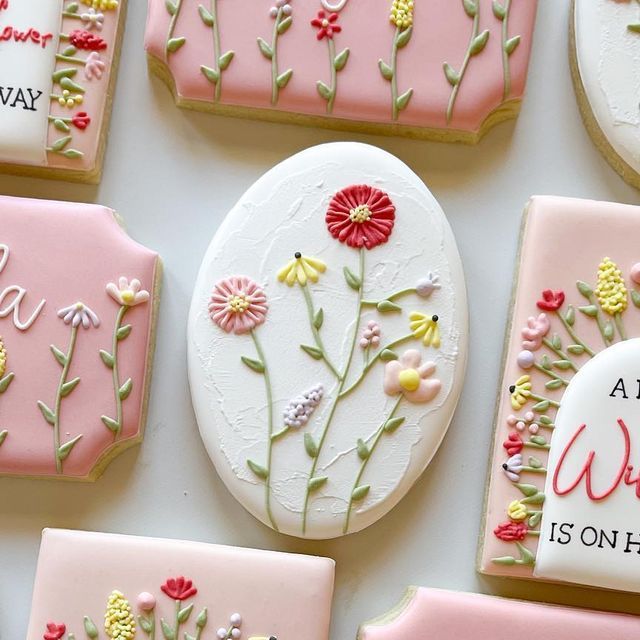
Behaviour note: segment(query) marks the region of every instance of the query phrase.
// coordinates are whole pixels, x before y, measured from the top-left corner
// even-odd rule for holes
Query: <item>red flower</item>
[[[317,17],[311,21],[311,25],[318,28],[317,39],[321,40],[326,37],[332,40],[334,33],[342,32],[342,26],[335,24],[338,19],[338,14],[334,12],[328,15],[322,10],[318,12]]]
[[[528,533],[528,529],[527,525],[521,522],[505,522],[507,523],[500,524],[494,531],[495,536],[501,540],[506,542],[523,541]]]
[[[107,48],[107,44],[101,37],[84,30],[74,30],[69,35],[69,40],[77,49],[99,51]]]
[[[66,624],[58,624],[53,622],[49,622],[46,626],[48,631],[43,635],[43,640],[60,640],[66,632]]]
[[[563,291],[554,291],[547,289],[542,292],[542,299],[537,302],[538,308],[545,311],[555,311],[561,307],[565,299],[565,295]]]
[[[512,456],[521,452],[524,446],[524,443],[519,435],[519,434],[511,432],[509,435],[507,440],[503,443],[503,446],[506,450],[509,456]]]
[[[72,120],[72,124],[76,127],[81,130],[85,130],[89,125],[91,123],[91,119],[86,112],[79,112],[73,116]]]
[[[358,248],[365,247],[369,249],[386,242],[393,229],[395,218],[395,207],[387,194],[380,190],[367,185],[352,185],[337,193],[331,201],[326,216],[326,222],[330,233],[335,238],[351,247]]]
[[[183,601],[193,596],[197,593],[197,589],[193,586],[192,581],[181,576],[176,578],[169,578],[164,585],[161,586],[161,590],[168,596],[174,600]]]

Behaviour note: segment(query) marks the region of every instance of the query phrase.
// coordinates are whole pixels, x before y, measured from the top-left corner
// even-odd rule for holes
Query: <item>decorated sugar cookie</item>
[[[0,170],[5,172],[87,182],[98,182],[101,173],[125,14],[126,0],[0,0]]]
[[[561,638],[565,640],[601,640],[607,638],[632,639],[640,633],[640,618],[628,615],[591,611],[519,601],[476,594],[412,587],[407,590],[403,601],[393,610],[372,622],[363,624],[358,633],[358,640],[387,640],[391,638],[437,638],[441,640],[456,640],[469,637],[469,629],[473,629],[473,638],[492,640],[537,640],[541,638]]]
[[[160,539],[51,529],[44,531],[37,568],[27,640],[214,640],[328,640],[334,576],[334,562],[326,558]]]
[[[257,182],[232,209],[207,251],[196,283],[188,329],[189,373],[193,400],[202,437],[217,470],[231,492],[254,515],[275,530],[300,537],[329,538],[357,531],[377,521],[404,496],[434,455],[445,434],[461,391],[467,352],[467,308],[462,268],[453,236],[441,209],[420,179],[398,159],[372,146],[339,142],[312,148],[281,163]]]
[[[634,0],[574,0],[571,30],[572,40],[571,58],[574,83],[582,115],[588,130],[596,145],[616,171],[630,184],[640,188],[640,102],[637,97],[640,84],[640,5]]]
[[[455,141],[476,142],[493,124],[517,116],[524,91],[537,4],[536,0],[263,0],[255,0],[247,10],[239,11],[235,0],[206,0],[201,3],[178,0],[150,0],[146,44],[150,66],[171,88],[179,106],[224,114],[337,128]]]
[[[558,198],[533,198],[525,218],[521,258],[497,416],[480,570],[488,574],[567,582],[638,593],[638,568],[640,560],[640,441],[637,428],[640,421],[640,393],[638,367],[640,355],[640,265],[635,238],[639,230],[640,210],[633,206]]]
[[[0,197],[0,392],[0,475],[85,480],[94,480],[117,453],[141,441],[145,423],[160,275],[159,256],[130,239],[119,225],[113,211],[99,206]]]

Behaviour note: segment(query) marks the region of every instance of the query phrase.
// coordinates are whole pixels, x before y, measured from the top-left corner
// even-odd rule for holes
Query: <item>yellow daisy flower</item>
[[[441,344],[439,325],[438,324],[439,319],[437,315],[427,315],[417,312],[413,312],[409,315],[410,323],[410,328],[414,336],[418,339],[422,339],[423,343],[426,347],[430,347],[439,348]]]
[[[280,282],[284,282],[291,287],[297,282],[300,286],[306,286],[308,281],[315,283],[319,281],[319,274],[326,272],[326,264],[322,261],[316,258],[307,256],[303,256],[300,252],[296,252],[293,260],[289,262],[278,272],[277,277]]]
[[[509,389],[511,396],[511,404],[514,410],[520,410],[527,402],[531,394],[532,385],[530,375],[523,375],[516,381],[515,385],[512,385]]]
[[[527,508],[520,500],[514,500],[509,504],[507,513],[510,519],[515,522],[520,522],[526,519],[528,515]]]
[[[625,311],[628,304],[627,292],[621,272],[616,263],[606,256],[598,268],[598,282],[594,292],[603,310],[610,315],[614,315]]]

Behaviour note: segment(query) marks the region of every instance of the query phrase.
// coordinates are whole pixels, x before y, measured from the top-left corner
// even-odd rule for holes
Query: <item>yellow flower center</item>
[[[250,305],[249,301],[245,295],[235,295],[229,298],[228,303],[230,308],[233,313],[244,313]]]
[[[77,302],[76,305],[75,304],[77,310],[80,311],[84,309],[84,304],[81,302]]]
[[[127,290],[121,291],[121,297],[123,302],[127,305],[132,304],[135,299],[135,295],[132,290]]]
[[[400,372],[399,378],[399,382],[402,388],[408,391],[413,391],[417,390],[420,384],[420,377],[419,372],[415,369],[407,369]]]
[[[350,210],[350,217],[351,221],[359,223],[363,223],[369,220],[371,216],[371,211],[367,205],[360,205]]]

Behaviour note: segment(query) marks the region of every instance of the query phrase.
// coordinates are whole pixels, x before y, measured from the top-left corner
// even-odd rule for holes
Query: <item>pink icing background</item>
[[[7,429],[9,434],[0,450],[0,474],[44,476],[55,475],[52,427],[47,424],[35,402],[40,399],[52,408],[61,371],[48,346],[54,344],[66,353],[71,329],[57,315],[58,310],[80,300],[90,306],[101,320],[100,328],[80,329],[69,377],[81,376],[81,383],[62,402],[61,440],[65,442],[82,432],[83,437],[64,462],[64,475],[82,478],[89,474],[100,456],[110,448],[114,438],[100,420],[101,414],[114,415],[115,403],[111,372],[99,358],[99,349],[111,350],[111,341],[118,305],[104,290],[108,282],[117,282],[121,275],[140,278],[144,288],[152,292],[158,261],[157,254],[134,242],[117,223],[111,210],[100,206],[0,197],[0,242],[10,247],[9,259],[0,276],[0,292],[14,283],[28,290],[21,307],[21,319],[27,318],[41,299],[47,300],[43,310],[29,330],[21,331],[14,326],[11,316],[0,318],[0,330],[7,352],[7,372],[14,371],[15,378],[6,392],[0,396],[0,430]],[[133,391],[123,403],[124,427],[120,440],[139,436],[152,319],[153,300],[130,309],[124,320],[134,326],[131,334],[119,344],[120,381],[133,378]]]
[[[442,68],[445,60],[459,70],[468,45],[473,23],[460,2],[453,0],[416,0],[412,41],[398,53],[399,94],[413,86],[414,94],[408,107],[400,113],[399,123],[421,127],[446,128],[446,109],[452,87],[446,79]],[[344,70],[338,74],[338,88],[333,117],[374,122],[391,122],[391,102],[390,83],[383,79],[378,68],[379,57],[389,62],[395,28],[389,21],[390,0],[350,0],[338,18],[344,30],[335,36],[336,52],[349,47],[352,54]],[[270,108],[271,86],[270,63],[260,52],[256,42],[259,35],[270,43],[273,22],[268,13],[273,0],[252,0],[250,10],[240,10],[232,0],[219,0],[218,7],[223,52],[232,49],[237,54],[223,75],[222,104]],[[330,81],[326,39],[318,43],[310,21],[322,7],[320,0],[292,0],[293,26],[279,40],[279,63],[282,71],[291,66],[295,72],[288,86],[280,92],[279,110],[314,115],[326,115],[326,102],[317,95],[316,80]],[[484,120],[503,100],[503,71],[501,49],[501,23],[492,12],[492,0],[480,0],[480,31],[490,29],[491,35],[484,51],[472,59],[460,89],[451,128],[477,132]],[[185,0],[173,37],[186,36],[188,40],[181,49],[171,55],[169,64],[180,97],[191,100],[212,101],[214,86],[201,74],[200,65],[212,66],[213,47],[211,30],[202,23],[197,10],[200,0]],[[510,36],[522,34],[522,43],[511,56],[512,98],[521,98],[524,92],[537,4],[535,0],[513,3],[509,21]],[[149,0],[146,46],[148,53],[161,60],[165,60],[165,47],[170,18],[163,0]]]
[[[526,372],[531,376],[534,392],[556,400],[561,400],[562,390],[550,391],[544,388],[547,377],[534,369],[524,371],[517,366],[516,358],[522,347],[521,331],[528,317],[542,312],[535,306],[544,289],[563,290],[566,295],[564,311],[570,303],[575,307],[587,304],[576,288],[576,280],[582,280],[595,287],[598,266],[604,257],[609,257],[619,265],[629,291],[633,286],[629,274],[632,266],[640,261],[640,251],[637,240],[640,210],[633,206],[557,197],[536,197],[530,202],[523,241],[510,334],[506,355],[504,374],[499,391],[499,402],[494,449],[492,453],[483,546],[480,559],[481,570],[489,574],[532,578],[532,567],[507,567],[494,564],[490,559],[506,555],[518,555],[514,544],[500,541],[492,532],[498,524],[507,521],[507,508],[510,502],[524,497],[505,476],[500,466],[509,458],[502,444],[512,430],[506,424],[507,415],[523,415],[533,402],[518,412],[512,409],[508,387]],[[596,352],[604,346],[595,321],[586,318],[576,311],[576,332]],[[630,337],[640,336],[640,314],[629,301],[629,308],[624,315],[624,324]],[[534,484],[544,490],[545,476],[524,472],[520,482]],[[556,331],[567,345],[567,335],[559,321],[550,314],[551,326],[550,336]],[[546,465],[547,452],[525,449],[526,455],[534,455]],[[537,540],[529,535],[524,542],[525,546],[535,553]],[[583,365],[588,356],[574,356],[575,361]],[[542,428],[540,433],[550,439],[551,432]],[[571,377],[571,371],[561,374],[567,378]]]
[[[334,577],[334,561],[325,558],[162,539],[45,529],[39,558],[27,640],[41,640],[47,621],[65,622],[68,632],[74,632],[77,638],[85,637],[82,627],[83,616],[89,615],[101,629],[108,596],[116,588],[130,601],[135,615],[141,613],[135,603],[140,592],[149,592],[156,597],[157,639],[162,637],[159,620],[161,616],[173,624],[176,603],[161,592],[160,587],[168,578],[182,576],[191,580],[199,592],[184,604],[194,603],[194,610],[183,630],[193,633],[196,617],[205,605],[208,609],[208,623],[202,635],[203,640],[216,638],[216,629],[227,624],[231,613],[240,613],[242,617],[242,640],[255,636],[268,637],[272,634],[283,640],[328,640]],[[138,630],[135,637],[147,637],[142,630]]]
[[[360,630],[359,640],[423,639],[444,640],[482,640],[536,640],[545,638],[551,640],[630,640],[640,635],[640,618],[619,614],[592,612],[584,610],[537,604],[473,594],[418,588],[405,608],[396,619],[388,623],[366,625]]]

